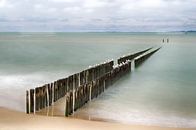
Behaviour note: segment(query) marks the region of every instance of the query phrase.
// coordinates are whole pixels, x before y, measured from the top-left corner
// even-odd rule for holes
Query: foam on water
[[[59,78],[63,78],[71,74],[70,72],[63,72],[65,73],[59,72],[52,72],[54,73],[48,72],[36,72],[38,73],[25,74],[21,74],[13,75],[15,74],[4,75],[0,75],[0,97],[0,106],[8,107],[8,108],[17,110],[21,111],[25,111],[25,98],[26,90],[44,85],[44,84],[53,82]]]

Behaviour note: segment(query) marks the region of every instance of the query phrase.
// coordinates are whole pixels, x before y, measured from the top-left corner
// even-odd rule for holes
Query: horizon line
[[[184,33],[189,32],[196,32],[196,30],[183,30],[181,31],[0,31],[0,33],[171,33],[186,32]]]

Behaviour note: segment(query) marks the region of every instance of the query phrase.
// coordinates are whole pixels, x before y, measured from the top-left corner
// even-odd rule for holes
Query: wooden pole
[[[34,89],[30,89],[30,112],[34,113]]]
[[[69,109],[68,104],[69,106],[69,100],[67,96],[66,95],[65,104],[65,115],[67,118],[69,114],[68,111],[69,113],[68,107]]]
[[[26,113],[29,114],[29,91],[26,91]]]
[[[37,88],[39,87],[35,88],[35,102],[36,106],[36,110],[37,112],[40,108],[39,104],[40,104],[39,98],[40,98],[39,88]]]

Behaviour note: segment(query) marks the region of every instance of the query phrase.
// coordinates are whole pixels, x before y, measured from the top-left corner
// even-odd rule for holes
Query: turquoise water
[[[185,34],[183,33],[0,33],[0,106],[2,106],[22,111],[25,109],[25,90],[29,88],[33,88],[80,71],[87,67],[109,59],[116,59],[124,54],[131,53],[153,46],[163,46],[161,50],[156,53],[138,68],[134,70],[131,74],[124,77],[110,88],[98,98],[86,105],[74,114],[86,115],[90,118],[96,118],[115,121],[124,123],[181,127],[196,127],[196,83],[195,79],[196,75],[196,34],[192,33]],[[170,43],[166,44],[161,43],[163,38],[170,38]]]

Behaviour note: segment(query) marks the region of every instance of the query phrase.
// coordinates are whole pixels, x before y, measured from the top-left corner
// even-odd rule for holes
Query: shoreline
[[[58,128],[58,130],[62,130],[66,129],[73,130],[71,129],[84,130],[90,130],[94,129],[97,130],[99,129],[106,130],[110,129],[115,130],[147,130],[193,130],[193,128],[177,128],[165,127],[153,126],[137,125],[133,125],[117,123],[112,122],[96,121],[91,121],[73,118],[71,117],[66,118],[62,117],[56,117],[58,116],[53,117],[45,116],[40,115],[26,114],[22,112],[19,112],[12,110],[6,108],[0,107],[0,130],[23,130],[21,129],[30,130],[41,129],[54,130]]]
[[[168,123],[169,121],[166,122],[165,123],[163,119],[162,122],[157,123],[153,123],[137,122],[124,121],[116,119],[110,119],[106,117],[106,118],[94,115],[89,115],[83,111],[81,110],[82,109],[85,109],[84,106],[79,111],[74,112],[73,114],[69,116],[69,118],[74,119],[84,120],[89,121],[94,121],[110,123],[115,123],[129,125],[134,125],[151,126],[163,127],[180,128],[195,128],[194,126],[190,125],[175,125],[175,121],[173,122],[174,124],[173,124],[170,122],[171,124]],[[35,115],[47,116],[52,117],[60,117],[64,118],[64,104],[65,98],[62,98],[55,102],[55,105],[50,106],[42,109],[36,112]],[[166,116],[165,118],[171,118],[167,116]]]

